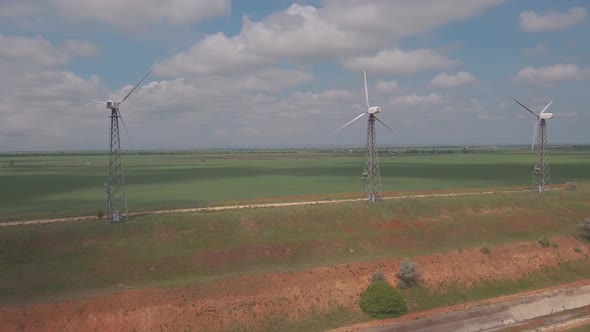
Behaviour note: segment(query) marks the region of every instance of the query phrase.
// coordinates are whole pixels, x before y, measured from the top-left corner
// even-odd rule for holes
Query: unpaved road
[[[322,200],[293,202],[273,203],[250,204],[193,208],[148,211],[129,213],[129,216],[135,216],[151,214],[189,213],[196,212],[218,211],[240,209],[297,206],[344,203],[366,201],[366,198],[357,198],[356,199]],[[506,190],[504,191],[485,191],[471,192],[449,193],[415,194],[397,196],[383,197],[384,200],[410,199],[421,198],[443,197],[466,196],[470,196],[527,192],[531,190]],[[70,217],[50,219],[43,219],[20,221],[0,222],[0,227],[43,224],[49,224],[53,223],[81,221],[98,219],[98,216],[79,216],[77,217]],[[562,188],[555,188],[551,190],[562,190]]]
[[[378,326],[369,327],[355,326],[338,330],[343,331],[386,332],[392,331],[399,332],[407,332],[411,331],[420,332],[435,332],[454,331],[463,332],[500,331],[524,325],[528,321],[544,316],[564,312],[563,318],[566,322],[569,318],[566,311],[590,306],[590,284],[585,286],[555,290],[502,302],[471,307],[463,310],[442,313],[413,320],[389,323],[385,322]],[[559,319],[559,316],[553,318]]]

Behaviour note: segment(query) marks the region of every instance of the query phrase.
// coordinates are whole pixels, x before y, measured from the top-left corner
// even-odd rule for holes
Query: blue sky
[[[557,115],[549,124],[549,140],[551,144],[590,143],[590,110],[586,95],[590,79],[589,6],[587,1],[509,0],[335,0],[302,1],[272,0],[99,0],[3,0],[0,9],[0,151],[33,150],[106,149],[108,140],[108,109],[76,98],[119,99],[152,67],[155,71],[121,108],[136,149],[258,147],[312,147],[364,145],[366,122],[363,118],[335,134],[331,132],[365,110],[361,71],[367,70],[371,104],[383,107],[379,117],[397,132],[393,134],[378,128],[378,142],[383,145],[486,144],[530,144],[535,119],[510,99],[515,97],[537,111],[552,99],[551,111]],[[123,148],[131,148],[130,142],[124,137]]]

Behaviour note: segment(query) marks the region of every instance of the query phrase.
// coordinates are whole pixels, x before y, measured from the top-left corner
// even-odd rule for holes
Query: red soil
[[[213,283],[171,288],[125,290],[117,293],[76,300],[71,300],[53,303],[42,303],[0,308],[0,331],[126,331],[169,330],[214,331],[234,329],[256,330],[273,321],[291,322],[304,320],[315,315],[329,312],[340,306],[352,310],[358,310],[358,301],[361,291],[367,287],[372,271],[383,270],[391,281],[400,264],[400,259],[383,261],[352,263],[329,268],[323,267],[295,273],[277,273],[248,276]],[[512,280],[525,277],[547,267],[555,267],[560,263],[589,259],[590,247],[570,237],[552,238],[551,243],[558,243],[559,248],[543,248],[536,242],[520,242],[491,248],[491,254],[482,254],[478,248],[418,257],[414,258],[422,268],[425,287],[433,289],[440,289],[449,284],[471,285],[484,280]],[[237,256],[287,255],[290,249],[287,245],[278,247],[261,246],[247,253],[229,252],[201,254],[193,258],[214,264],[221,261],[226,264]],[[164,230],[158,235],[166,239],[175,237]],[[399,227],[398,223],[394,221],[382,227]],[[574,247],[581,247],[581,254],[574,251]]]

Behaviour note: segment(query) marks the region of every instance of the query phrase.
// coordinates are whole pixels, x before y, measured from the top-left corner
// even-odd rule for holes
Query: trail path
[[[129,217],[142,215],[155,214],[186,213],[219,211],[241,209],[297,206],[331,204],[366,201],[366,198],[356,198],[354,199],[324,200],[272,203],[249,204],[192,208],[161,210],[135,212],[129,213]],[[507,190],[503,191],[482,191],[470,192],[448,193],[414,194],[384,197],[383,200],[394,200],[439,197],[470,196],[517,193],[524,192],[528,192],[531,190]],[[79,216],[77,217],[69,217],[50,219],[43,219],[20,221],[0,222],[0,227],[46,224],[65,222],[70,222],[92,220],[99,218],[96,216]],[[563,188],[555,188],[551,190],[563,190]]]

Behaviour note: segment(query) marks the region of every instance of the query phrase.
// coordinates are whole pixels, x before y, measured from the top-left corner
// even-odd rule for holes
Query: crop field
[[[280,197],[287,201],[294,196],[307,197],[311,200],[336,198],[342,195],[361,195],[361,177],[365,158],[359,150],[349,153],[290,151],[286,152],[271,151],[267,152],[220,152],[136,155],[124,155],[128,200],[131,211],[138,211],[219,205],[225,202],[256,201]],[[46,155],[0,155],[0,221],[84,215],[95,215],[99,211],[104,211],[105,201],[104,184],[108,167],[108,155],[77,155],[50,154]],[[381,153],[380,160],[383,192],[419,190],[515,186],[529,186],[535,156],[523,150],[507,150],[498,152],[446,153],[418,155],[391,153]],[[590,150],[562,151],[551,151],[550,159],[553,183],[572,181],[584,182],[589,180]]]

